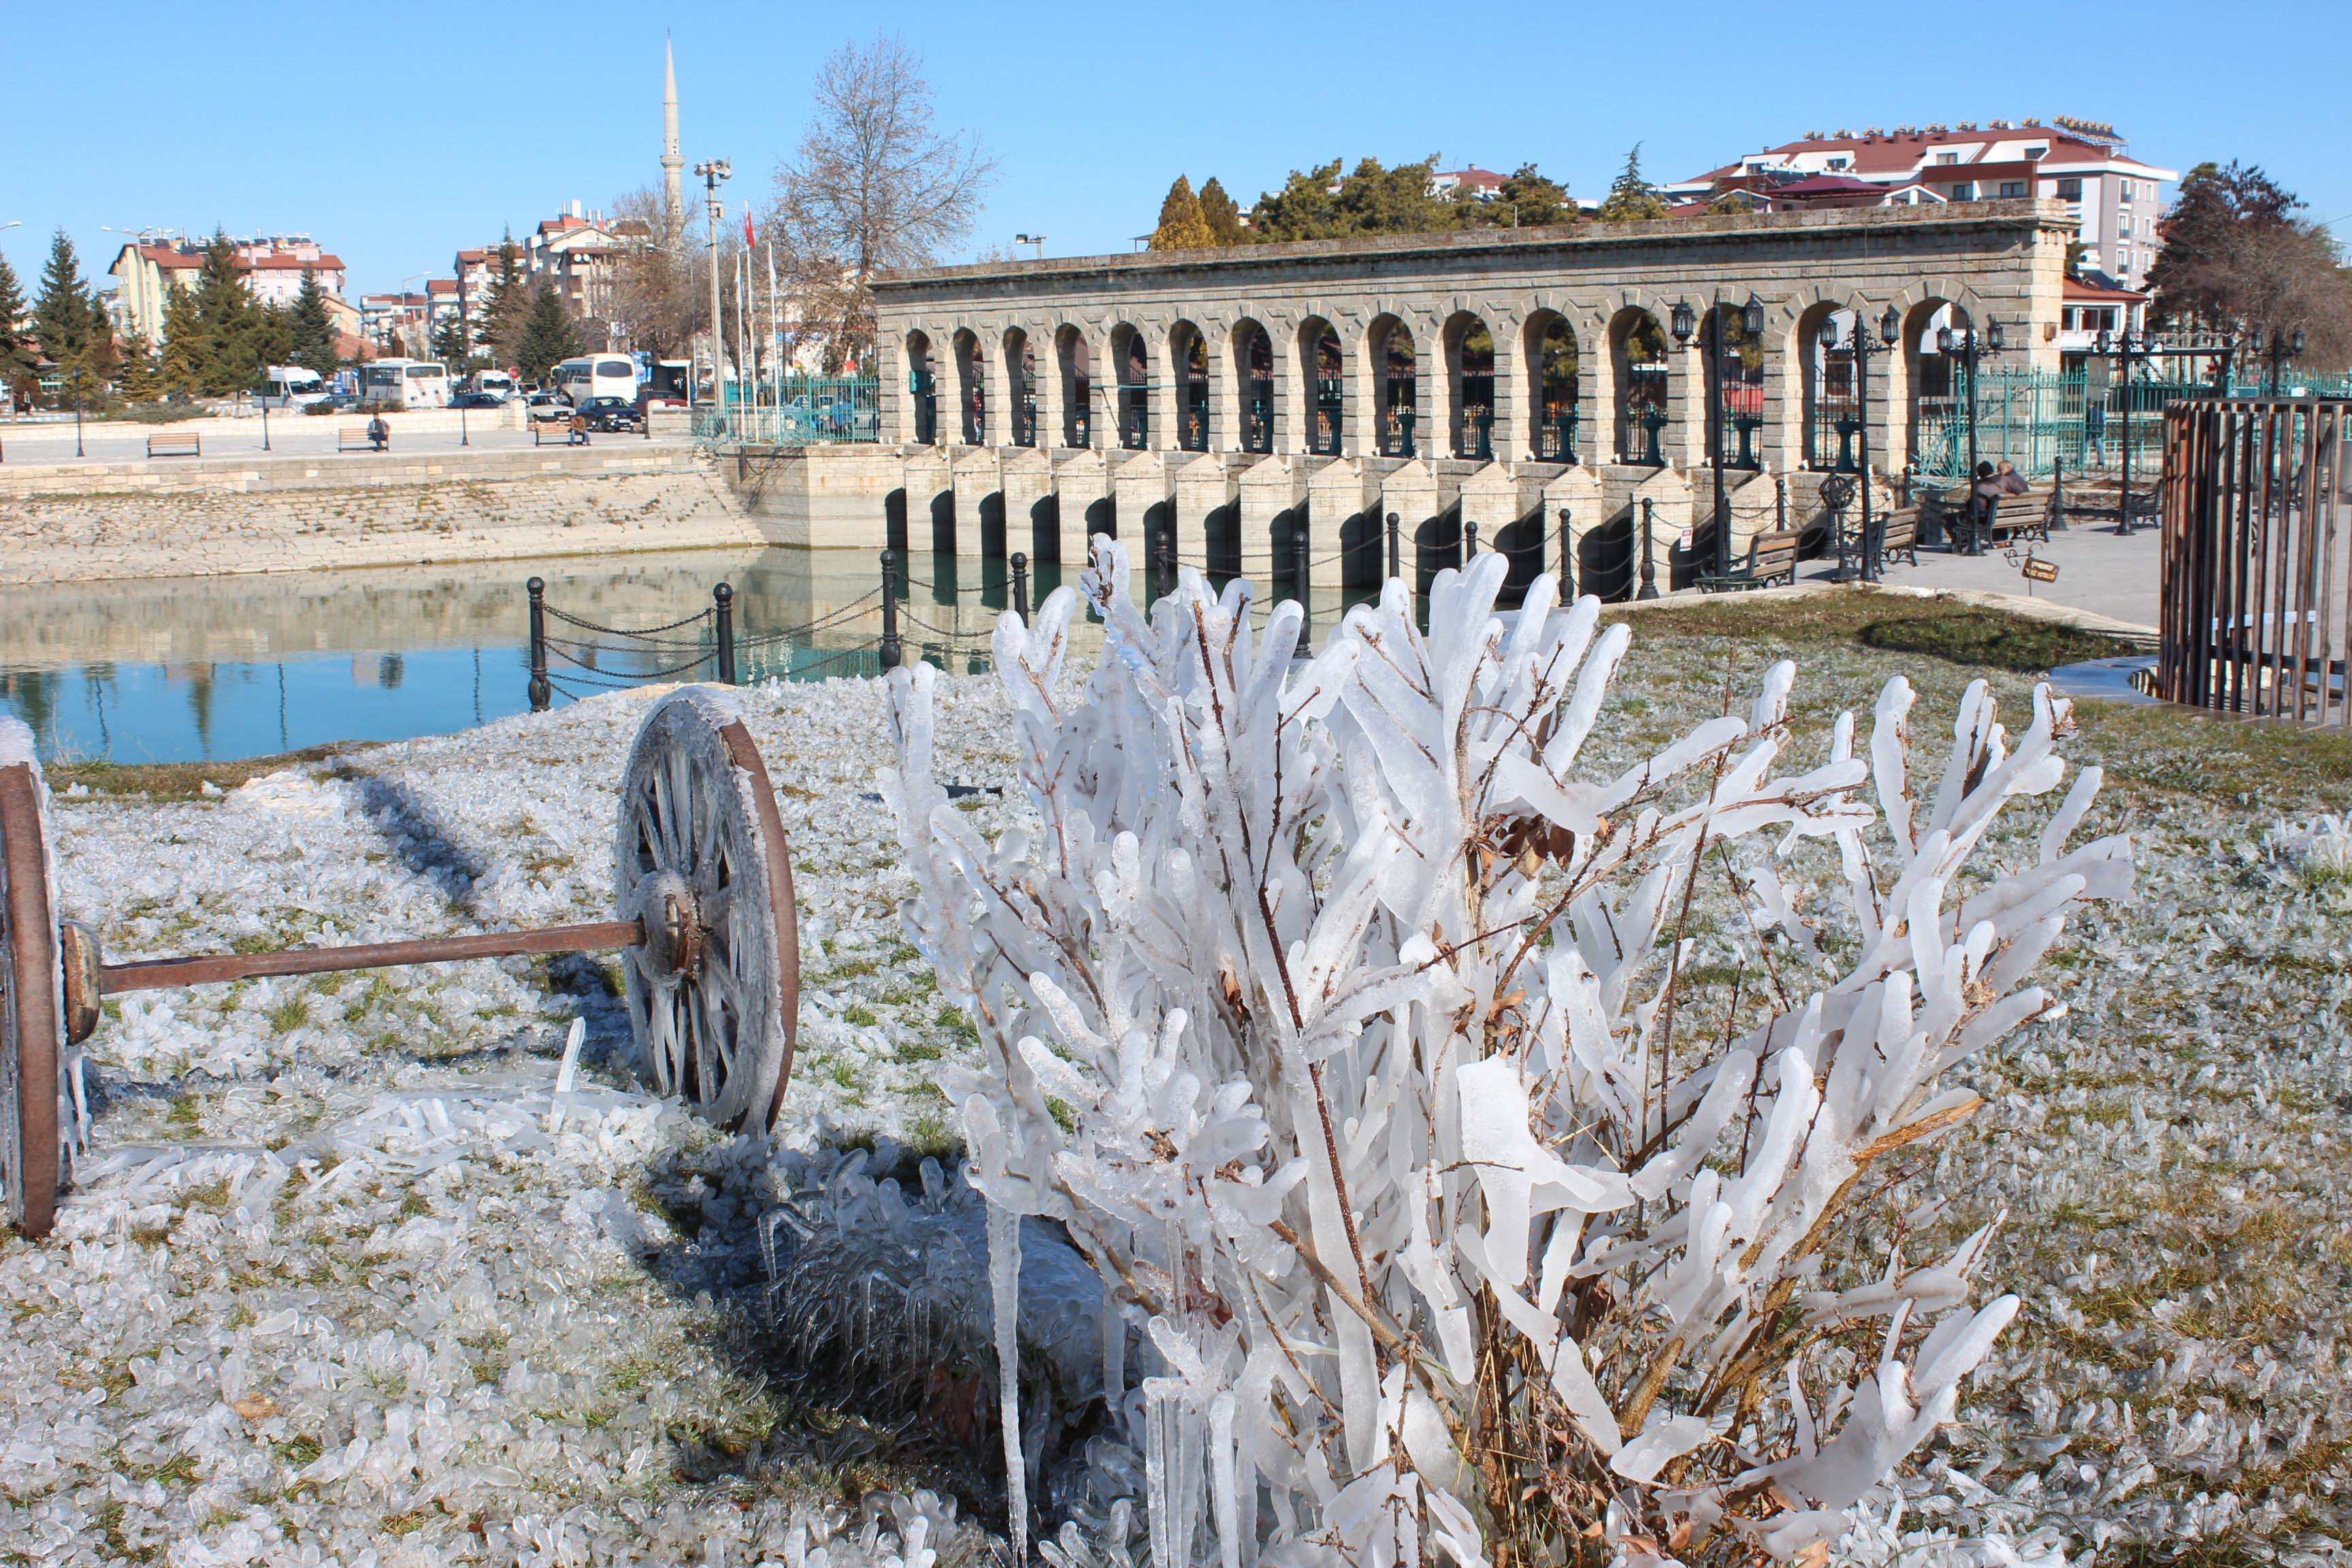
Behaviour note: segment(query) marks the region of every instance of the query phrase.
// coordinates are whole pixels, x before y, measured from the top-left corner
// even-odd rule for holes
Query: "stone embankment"
[[[711,465],[685,445],[659,444],[381,456],[45,465],[0,472],[0,584],[270,572],[773,543]]]

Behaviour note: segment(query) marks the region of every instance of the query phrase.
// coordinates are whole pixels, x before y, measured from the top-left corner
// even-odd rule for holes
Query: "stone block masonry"
[[[58,466],[0,475],[0,584],[184,576],[775,543],[733,491],[689,448],[654,447],[435,455],[361,464],[296,459],[194,465],[161,471],[142,464]]]

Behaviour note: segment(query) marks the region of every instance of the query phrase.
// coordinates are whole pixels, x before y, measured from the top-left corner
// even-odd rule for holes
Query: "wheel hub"
[[[683,979],[699,974],[709,927],[701,920],[698,896],[682,876],[670,869],[647,874],[632,890],[625,912],[638,921],[644,932],[643,950],[648,969],[653,974]]]

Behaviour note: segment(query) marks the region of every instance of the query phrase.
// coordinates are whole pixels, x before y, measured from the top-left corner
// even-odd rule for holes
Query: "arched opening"
[[[937,391],[930,342],[927,334],[917,330],[908,333],[906,343],[908,386],[912,413],[912,440],[919,445],[935,445],[937,438]]]
[[[1859,321],[1853,310],[1823,303],[1810,308],[1801,319],[1798,336],[1803,391],[1802,460],[1813,471],[1854,472],[1859,467],[1858,437],[1863,406],[1860,385],[1855,374],[1854,335]]]
[[[1665,461],[1660,435],[1666,425],[1668,360],[1666,334],[1654,314],[1635,307],[1620,312],[1611,325],[1610,344],[1616,387],[1614,417],[1617,461],[1622,464],[1663,467]]]
[[[1026,331],[1016,327],[1004,333],[1003,355],[1011,439],[1015,446],[1031,447],[1037,445],[1036,370],[1034,353]]]
[[[1637,576],[1638,547],[1634,509],[1629,506],[1599,526],[1587,531],[1577,542],[1574,573],[1579,593],[1597,597],[1605,602],[1618,602],[1632,598]]]
[[[890,490],[885,497],[886,536],[885,549],[903,555],[908,549],[908,501],[907,491],[901,487]]]
[[[962,443],[976,446],[987,444],[987,419],[985,381],[977,335],[966,328],[958,330],[952,341],[957,380],[957,396]]]
[[[1968,310],[1949,301],[1931,299],[1913,308],[1906,321],[1903,342],[1910,395],[1907,413],[1908,447],[1915,467],[1921,472],[1955,475],[1963,472],[1968,450],[1970,398],[1964,362],[1939,351],[1938,330],[1949,327],[1956,334],[1973,326]]]
[[[1241,451],[1265,456],[1275,450],[1275,368],[1272,343],[1265,329],[1256,321],[1245,321],[1236,326],[1232,338],[1234,370],[1240,393]]]
[[[1574,331],[1566,318],[1546,310],[1529,322],[1525,360],[1533,369],[1533,393],[1531,449],[1538,460],[1572,464],[1579,461],[1580,353]]]
[[[1179,322],[1170,332],[1170,359],[1177,378],[1178,447],[1181,451],[1204,452],[1210,449],[1211,418],[1210,368],[1205,341],[1200,330],[1190,322]]]
[[[1373,374],[1377,446],[1381,456],[1411,458],[1416,454],[1416,388],[1417,355],[1410,331],[1397,318],[1385,316],[1374,321],[1370,335]]]
[[[1712,307],[1712,328],[1702,331],[1702,357],[1706,373],[1715,379],[1717,416],[1713,433],[1726,468],[1753,470],[1762,466],[1758,437],[1763,424],[1765,351],[1762,336],[1748,332],[1743,306],[1726,302]]]
[[[1300,329],[1300,373],[1312,395],[1308,428],[1308,450],[1313,455],[1337,456],[1340,453],[1343,430],[1343,377],[1341,343],[1335,327],[1318,318],[1310,318]]]
[[[1069,447],[1085,447],[1090,445],[1091,353],[1088,343],[1079,328],[1065,325],[1056,332],[1056,357],[1063,395],[1063,442]]]
[[[1425,605],[1438,572],[1448,569],[1459,569],[1464,563],[1462,506],[1458,498],[1434,516],[1424,519],[1414,528],[1407,543],[1409,557],[1403,564],[1411,572],[1417,600]]]
[[[1150,442],[1150,371],[1149,353],[1141,332],[1130,325],[1121,324],[1111,333],[1110,347],[1117,389],[1116,422],[1120,447],[1136,451],[1148,448]]]
[[[1482,318],[1465,311],[1449,321],[1444,335],[1448,384],[1450,450],[1456,458],[1486,461],[1494,458],[1492,431],[1496,401],[1495,347],[1489,329]]]

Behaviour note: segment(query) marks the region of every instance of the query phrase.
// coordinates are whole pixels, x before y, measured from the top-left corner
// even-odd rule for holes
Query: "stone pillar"
[[[1339,449],[1343,455],[1360,459],[1379,453],[1375,413],[1378,386],[1378,363],[1369,329],[1358,328],[1352,342],[1346,331],[1334,322],[1334,329],[1340,331],[1342,430]]]
[[[1033,561],[1054,558],[1059,553],[1058,526],[1055,519],[1053,463],[1044,450],[1017,447],[1005,451],[1001,467],[1001,490],[1005,519],[1007,552],[1019,552],[1028,554]]]
[[[1088,417],[1089,445],[1097,451],[1108,452],[1119,450],[1118,374],[1112,359],[1110,337],[1106,330],[1089,333],[1087,340],[1091,363]]]
[[[1801,314],[1783,326],[1769,330],[1764,386],[1764,426],[1759,433],[1758,449],[1767,469],[1788,473],[1804,467],[1803,431],[1806,400],[1806,355]]]
[[[1239,550],[1244,562],[1267,559],[1275,520],[1307,498],[1303,463],[1294,456],[1279,454],[1261,458],[1241,475],[1237,484],[1236,523]],[[1343,458],[1327,464],[1327,468],[1347,468],[1352,474],[1355,466]]]
[[[1408,585],[1419,583],[1419,563],[1433,546],[1423,538],[1423,528],[1437,517],[1441,506],[1437,480],[1426,463],[1416,458],[1399,467],[1381,479],[1378,505],[1381,513],[1382,550],[1386,550],[1386,515],[1391,511],[1398,515],[1400,533],[1400,568]]]
[[[950,456],[951,487],[953,493],[959,552],[971,556],[988,553],[982,531],[989,498],[999,496],[1002,486],[1000,458],[996,447],[967,445],[955,448]],[[1011,544],[1005,545],[1003,552],[1009,554]]]
[[[1584,538],[1601,524],[1604,514],[1602,488],[1595,468],[1588,464],[1568,469],[1543,486],[1541,494],[1547,531],[1549,571],[1556,584],[1559,579],[1562,511],[1568,513],[1566,548],[1570,567],[1572,596],[1580,597],[1587,593],[1581,548]]]
[[[1178,561],[1182,564],[1205,569],[1208,565],[1207,531],[1213,515],[1221,512],[1235,497],[1233,473],[1223,456],[1213,453],[1176,457],[1171,484],[1178,543]]]
[[[877,343],[877,406],[878,441],[893,445],[913,441],[913,427],[903,342],[884,334]]]
[[[1475,524],[1481,552],[1495,549],[1504,529],[1517,521],[1521,514],[1517,486],[1507,465],[1498,460],[1486,464],[1464,479],[1459,497],[1461,521],[1465,527]]]
[[[1422,461],[1433,462],[1453,457],[1450,381],[1443,322],[1433,325],[1424,324],[1415,329],[1413,455]]]
[[[1533,455],[1529,431],[1529,410],[1534,401],[1531,389],[1525,384],[1524,321],[1514,319],[1486,321],[1494,344],[1494,398],[1491,430],[1491,447],[1494,458],[1507,462]]]
[[[1283,326],[1268,326],[1269,337],[1273,347],[1275,427],[1273,446],[1275,455],[1297,457],[1307,452],[1314,380],[1306,360],[1299,322]]]
[[[1156,450],[1115,452],[1108,457],[1108,487],[1112,498],[1117,535],[1128,547],[1131,559],[1139,570],[1148,562],[1147,521],[1154,507],[1171,500],[1168,454]]]
[[[1209,430],[1206,447],[1212,454],[1241,450],[1242,402],[1239,367],[1236,362],[1235,335],[1230,325],[1204,330],[1203,340],[1209,376]]]
[[[1635,544],[1634,589],[1637,595],[1642,584],[1641,530],[1644,515],[1643,502],[1649,502],[1650,548],[1656,588],[1662,595],[1675,589],[1675,558],[1681,538],[1694,528],[1693,484],[1684,473],[1668,467],[1654,471],[1634,489],[1631,501]]]
[[[948,452],[934,447],[914,447],[904,463],[908,550],[918,552],[945,549],[951,553],[960,542],[950,462]]]
[[[1084,565],[1087,560],[1087,539],[1088,532],[1108,528],[1113,517],[1105,458],[1098,450],[1067,449],[1053,460],[1052,477],[1055,504],[1059,559],[1067,573]]]
[[[1171,331],[1163,327],[1141,329],[1146,347],[1148,389],[1146,399],[1148,413],[1147,448],[1156,452],[1171,452],[1179,449],[1177,414],[1181,383],[1172,353]]]
[[[1040,450],[1049,450],[1065,446],[1065,390],[1057,344],[1054,339],[1052,328],[1047,325],[1041,340],[1038,328],[1032,327],[1030,340],[1036,355],[1037,410],[1038,431],[1035,443]]]
[[[1706,355],[1701,346],[1705,328],[1703,324],[1687,348],[1675,344],[1668,330],[1667,426],[1661,433],[1661,448],[1669,467],[1696,468],[1706,463],[1707,413],[1706,395]]]
[[[1319,561],[1340,549],[1342,528],[1365,508],[1365,489],[1362,472],[1356,463],[1343,459],[1326,464],[1308,478],[1306,485],[1309,561]],[[1310,585],[1319,571],[1327,586],[1337,583],[1338,562],[1310,569]],[[1279,560],[1275,570],[1287,576],[1292,563]]]

